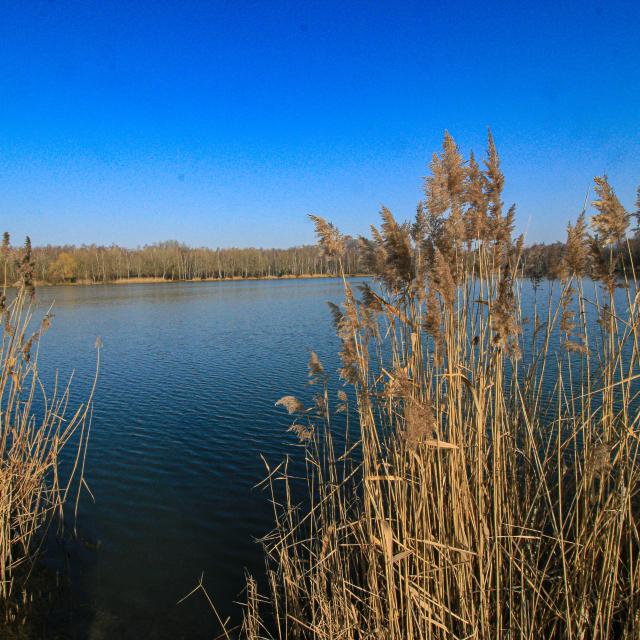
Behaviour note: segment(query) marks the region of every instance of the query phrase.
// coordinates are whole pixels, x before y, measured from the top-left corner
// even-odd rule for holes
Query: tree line
[[[567,252],[567,244],[559,241],[550,244],[536,243],[523,249],[522,258],[523,275],[534,280],[545,279],[561,279],[564,275],[564,263]],[[637,271],[640,261],[640,235],[637,231],[635,236],[627,239],[618,246],[607,248],[605,252],[610,252],[615,272],[620,273],[631,273],[632,266]]]
[[[306,245],[285,249],[230,248],[224,249],[192,248],[176,241],[168,241],[134,249],[117,246],[82,245],[78,247],[71,245],[34,247],[31,251],[34,279],[38,282],[51,284],[72,283],[106,283],[124,280],[149,279],[172,281],[248,278],[269,278],[337,275],[337,262],[327,257],[314,245]],[[524,248],[522,254],[523,276],[536,279],[556,279],[561,277],[566,244],[559,241],[551,244],[537,243]],[[629,238],[624,247],[613,250],[619,272],[633,265],[640,265],[640,237]],[[357,240],[349,239],[344,258],[345,272],[351,275],[365,275],[369,270],[363,261],[361,248]],[[3,254],[2,262],[7,283],[18,281],[23,248],[9,247]]]
[[[105,283],[123,280],[150,278],[170,281],[212,279],[314,276],[337,275],[335,260],[327,259],[315,245],[306,245],[283,249],[241,248],[195,248],[176,241],[167,241],[133,249],[116,246],[83,245],[43,246],[30,248],[33,276],[36,282],[56,284],[63,283]],[[9,246],[9,240],[6,234],[2,260],[7,282],[12,283],[19,279],[21,262],[25,249]],[[358,245],[356,240],[350,239],[345,250],[344,263],[346,271],[351,274],[360,273]]]
[[[26,247],[11,247],[6,231],[2,243],[2,265],[5,283],[14,283],[20,279],[25,267],[25,250],[28,254],[29,268],[36,282],[55,284],[66,283],[105,283],[125,280],[148,279],[175,281],[247,278],[265,278],[315,276],[336,276],[339,272],[338,261],[324,252],[316,245],[305,245],[284,249],[246,248],[195,248],[173,240],[132,249],[118,246],[83,245],[43,246],[32,248],[29,239]],[[499,235],[502,227],[510,230],[513,222],[513,207],[498,224],[491,220],[486,190],[481,182],[481,175],[472,157],[465,179],[469,198],[475,205],[463,216],[449,224],[450,237],[457,237],[456,251],[471,251],[474,237],[492,232]],[[605,243],[608,258],[618,272],[640,264],[640,188],[634,213],[629,213],[623,210],[610,186],[604,183],[620,209],[619,218],[625,229],[615,243]],[[521,265],[523,276],[535,279],[554,279],[563,277],[563,267],[568,249],[567,243],[559,241],[551,244],[537,243],[523,248]],[[367,248],[365,240],[345,237],[341,251],[342,270],[349,275],[366,274],[372,272],[365,257]],[[438,184],[439,167],[435,164],[431,188],[437,194],[442,185]],[[638,225],[630,235],[626,232],[632,217],[637,219]],[[424,214],[426,225],[434,224],[431,211]],[[575,231],[569,224],[568,235]],[[598,244],[597,232],[593,239]]]

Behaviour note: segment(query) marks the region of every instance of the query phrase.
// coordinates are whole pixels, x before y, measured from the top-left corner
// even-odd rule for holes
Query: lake
[[[86,474],[95,502],[84,492],[77,528],[81,542],[50,545],[47,562],[53,568],[67,568],[71,586],[68,612],[58,621],[60,638],[212,638],[220,627],[199,593],[178,605],[178,601],[196,586],[201,577],[221,616],[239,617],[234,600],[242,599],[245,569],[260,576],[264,565],[257,538],[267,533],[273,521],[267,495],[253,488],[266,474],[261,455],[275,465],[287,454],[301,453],[295,437],[286,431],[292,420],[274,402],[289,393],[308,401],[314,392],[307,384],[307,363],[310,350],[317,351],[337,390],[338,344],[326,302],[343,300],[342,281],[331,279],[181,283],[41,288],[38,293],[38,311],[43,312],[54,301],[54,322],[41,344],[40,369],[49,386],[57,369],[63,380],[73,373],[72,404],[87,397],[95,367],[97,335],[103,343]],[[523,304],[525,313],[531,312],[532,288],[525,282]],[[546,283],[538,297],[546,304]],[[621,305],[627,294],[619,290]]]
[[[342,281],[331,279],[189,283],[42,288],[37,292],[41,312],[55,300],[53,325],[41,342],[40,366],[44,379],[51,382],[56,368],[64,380],[74,371],[72,401],[79,402],[87,395],[95,367],[95,336],[103,342],[86,476],[96,503],[85,492],[81,505],[77,532],[88,543],[68,545],[73,605],[73,619],[65,621],[65,638],[211,638],[218,625],[198,594],[178,605],[204,573],[204,583],[221,615],[238,614],[232,602],[240,597],[245,569],[260,574],[264,565],[256,538],[268,532],[272,521],[267,495],[251,488],[266,475],[260,454],[277,463],[285,453],[299,453],[295,437],[286,431],[292,420],[274,402],[289,392],[309,399],[313,391],[306,385],[309,350],[316,350],[329,371],[337,369],[337,342],[326,301],[342,301]],[[55,566],[59,553],[53,548],[50,562]]]

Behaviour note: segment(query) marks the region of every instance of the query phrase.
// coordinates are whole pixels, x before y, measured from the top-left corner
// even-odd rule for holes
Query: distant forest
[[[65,283],[105,283],[123,280],[155,278],[169,281],[244,278],[257,278],[337,275],[336,261],[325,256],[316,245],[307,245],[284,249],[234,248],[221,249],[191,248],[174,240],[134,249],[112,246],[85,245],[78,247],[72,245],[35,247],[31,251],[31,261],[35,282],[56,284]],[[536,244],[523,248],[522,263],[523,273],[526,277],[555,279],[561,275],[562,259],[566,251],[566,245],[560,242],[549,244]],[[345,272],[352,275],[362,275],[368,272],[360,256],[359,240],[348,237],[343,261]],[[7,275],[7,283],[19,280],[20,263],[23,259],[24,248],[10,248],[6,237],[2,252],[2,262]],[[640,265],[640,234],[636,231],[635,236],[617,250],[619,267],[634,265]]]
[[[551,244],[537,243],[523,249],[523,272],[526,277],[556,279],[561,277],[563,273],[563,264],[562,259],[566,252],[566,244],[562,242],[556,242]],[[615,247],[611,249],[614,261],[617,265],[617,271],[622,272],[625,268],[628,273],[632,265],[637,269],[640,265],[640,235],[636,231],[636,236],[629,239],[619,247]]]
[[[35,281],[54,284],[65,283],[104,283],[132,279],[151,278],[172,281],[211,279],[287,277],[313,275],[336,275],[336,266],[333,260],[325,257],[315,244],[283,249],[230,248],[223,249],[193,248],[176,241],[167,241],[134,249],[113,246],[84,245],[77,247],[73,245],[33,247],[30,251],[31,268]],[[7,282],[16,282],[20,277],[21,263],[24,259],[25,248],[9,247],[8,237],[4,239],[2,260],[7,274]],[[353,274],[359,273],[358,240],[349,239],[343,260],[346,272]]]

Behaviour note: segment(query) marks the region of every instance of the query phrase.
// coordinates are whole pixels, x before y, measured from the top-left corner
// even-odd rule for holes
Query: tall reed
[[[61,514],[66,501],[71,498],[76,501],[84,481],[83,473],[90,428],[92,403],[97,375],[87,401],[71,411],[69,385],[60,386],[57,377],[53,388],[47,391],[39,373],[39,340],[51,324],[52,316],[50,311],[44,315],[35,330],[32,303],[34,293],[31,248],[28,238],[15,270],[20,278],[15,287],[9,289],[7,279],[7,262],[9,239],[5,233],[2,249],[4,261],[4,280],[0,302],[0,320],[2,336],[0,346],[0,601],[7,601],[15,586],[16,569],[35,560],[46,527],[51,523],[54,515]],[[63,474],[60,464],[61,453],[69,448],[69,470]]]
[[[300,481],[288,472],[287,461],[269,470],[266,482],[274,507],[275,528],[263,541],[267,559],[268,596],[259,596],[255,581],[249,581],[243,638],[379,639],[640,638],[639,448],[640,303],[635,272],[627,272],[624,283],[616,281],[612,247],[624,248],[627,217],[605,177],[596,179],[596,235],[590,238],[583,214],[569,231],[561,285],[523,317],[522,239],[513,239],[514,207],[505,211],[501,197],[504,179],[491,135],[483,170],[472,156],[466,163],[448,133],[441,153],[434,156],[414,223],[401,224],[384,208],[381,227],[361,244],[376,284],[362,284],[358,297],[345,278],[345,303],[332,309],[341,343],[341,377],[348,389],[333,402],[322,365],[314,355],[309,372],[320,390],[310,408],[290,395],[279,401],[296,419],[292,428],[304,445],[308,494],[301,506],[295,501]],[[321,218],[313,217],[321,246],[340,264],[342,246],[339,231]],[[347,412],[347,433],[335,417],[339,411]]]

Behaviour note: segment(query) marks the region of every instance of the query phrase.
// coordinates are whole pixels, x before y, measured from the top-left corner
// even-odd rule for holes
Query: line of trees
[[[152,278],[168,280],[185,280],[322,275],[336,275],[336,261],[325,257],[315,244],[283,249],[233,248],[222,249],[193,248],[176,241],[167,241],[134,249],[113,246],[84,245],[77,247],[73,245],[34,247],[31,252],[35,280],[48,283],[102,283],[139,278]],[[18,280],[21,249],[9,248],[2,255],[8,283]],[[358,245],[357,240],[351,239],[347,244],[344,260],[345,268],[348,273],[355,274],[360,272]]]
[[[316,245],[306,245],[285,249],[239,248],[215,249],[190,247],[177,241],[168,241],[133,249],[116,246],[81,245],[49,246],[28,248],[34,280],[47,283],[104,283],[131,279],[152,278],[172,281],[210,279],[284,277],[334,275],[338,273],[337,260],[329,257]],[[618,204],[620,224],[624,226],[616,243],[609,243],[606,249],[619,271],[640,265],[640,188],[634,214],[625,211],[604,179],[609,195]],[[539,243],[522,249],[523,275],[534,279],[562,277],[564,260],[568,250],[565,242]],[[477,198],[481,204],[471,208],[455,227],[458,251],[471,250],[472,240],[480,232],[490,232],[493,228],[486,197]],[[367,242],[346,236],[342,251],[343,272],[353,275],[369,273],[363,251]],[[11,283],[19,281],[25,250],[12,248],[5,232],[1,258],[5,281]],[[513,206],[500,224],[511,230],[513,222]],[[472,158],[466,181],[473,187],[474,170],[478,166]],[[626,236],[631,217],[637,218],[638,225],[630,237]],[[477,179],[477,194],[483,195],[484,187]],[[472,195],[477,195],[471,188],[467,187]],[[569,226],[569,234],[576,232]],[[599,238],[596,229],[595,242]]]
[[[48,283],[104,283],[137,278],[155,278],[170,281],[183,280],[337,275],[337,263],[323,254],[315,244],[283,249],[230,248],[226,249],[191,248],[175,241],[168,241],[136,249],[129,249],[113,245],[108,247],[95,245],[35,247],[32,251],[35,280]],[[549,244],[537,243],[524,248],[522,256],[523,274],[528,277],[553,279],[561,277],[566,245],[562,241]],[[357,240],[348,239],[344,258],[345,272],[349,274],[365,274],[368,270],[361,257],[361,249]],[[640,265],[640,237],[636,236],[620,249],[614,249],[619,270],[631,264]],[[12,282],[18,279],[19,249],[11,249],[4,259],[7,271],[7,281]]]
[[[522,259],[523,273],[526,277],[537,279],[558,279],[564,276],[564,258],[567,252],[567,245],[561,241],[549,244],[537,243],[523,249]],[[618,246],[607,248],[605,252],[612,251],[612,260],[618,273],[626,272],[631,273],[632,264],[637,271],[640,264],[640,234],[632,238],[628,238],[627,241]]]

